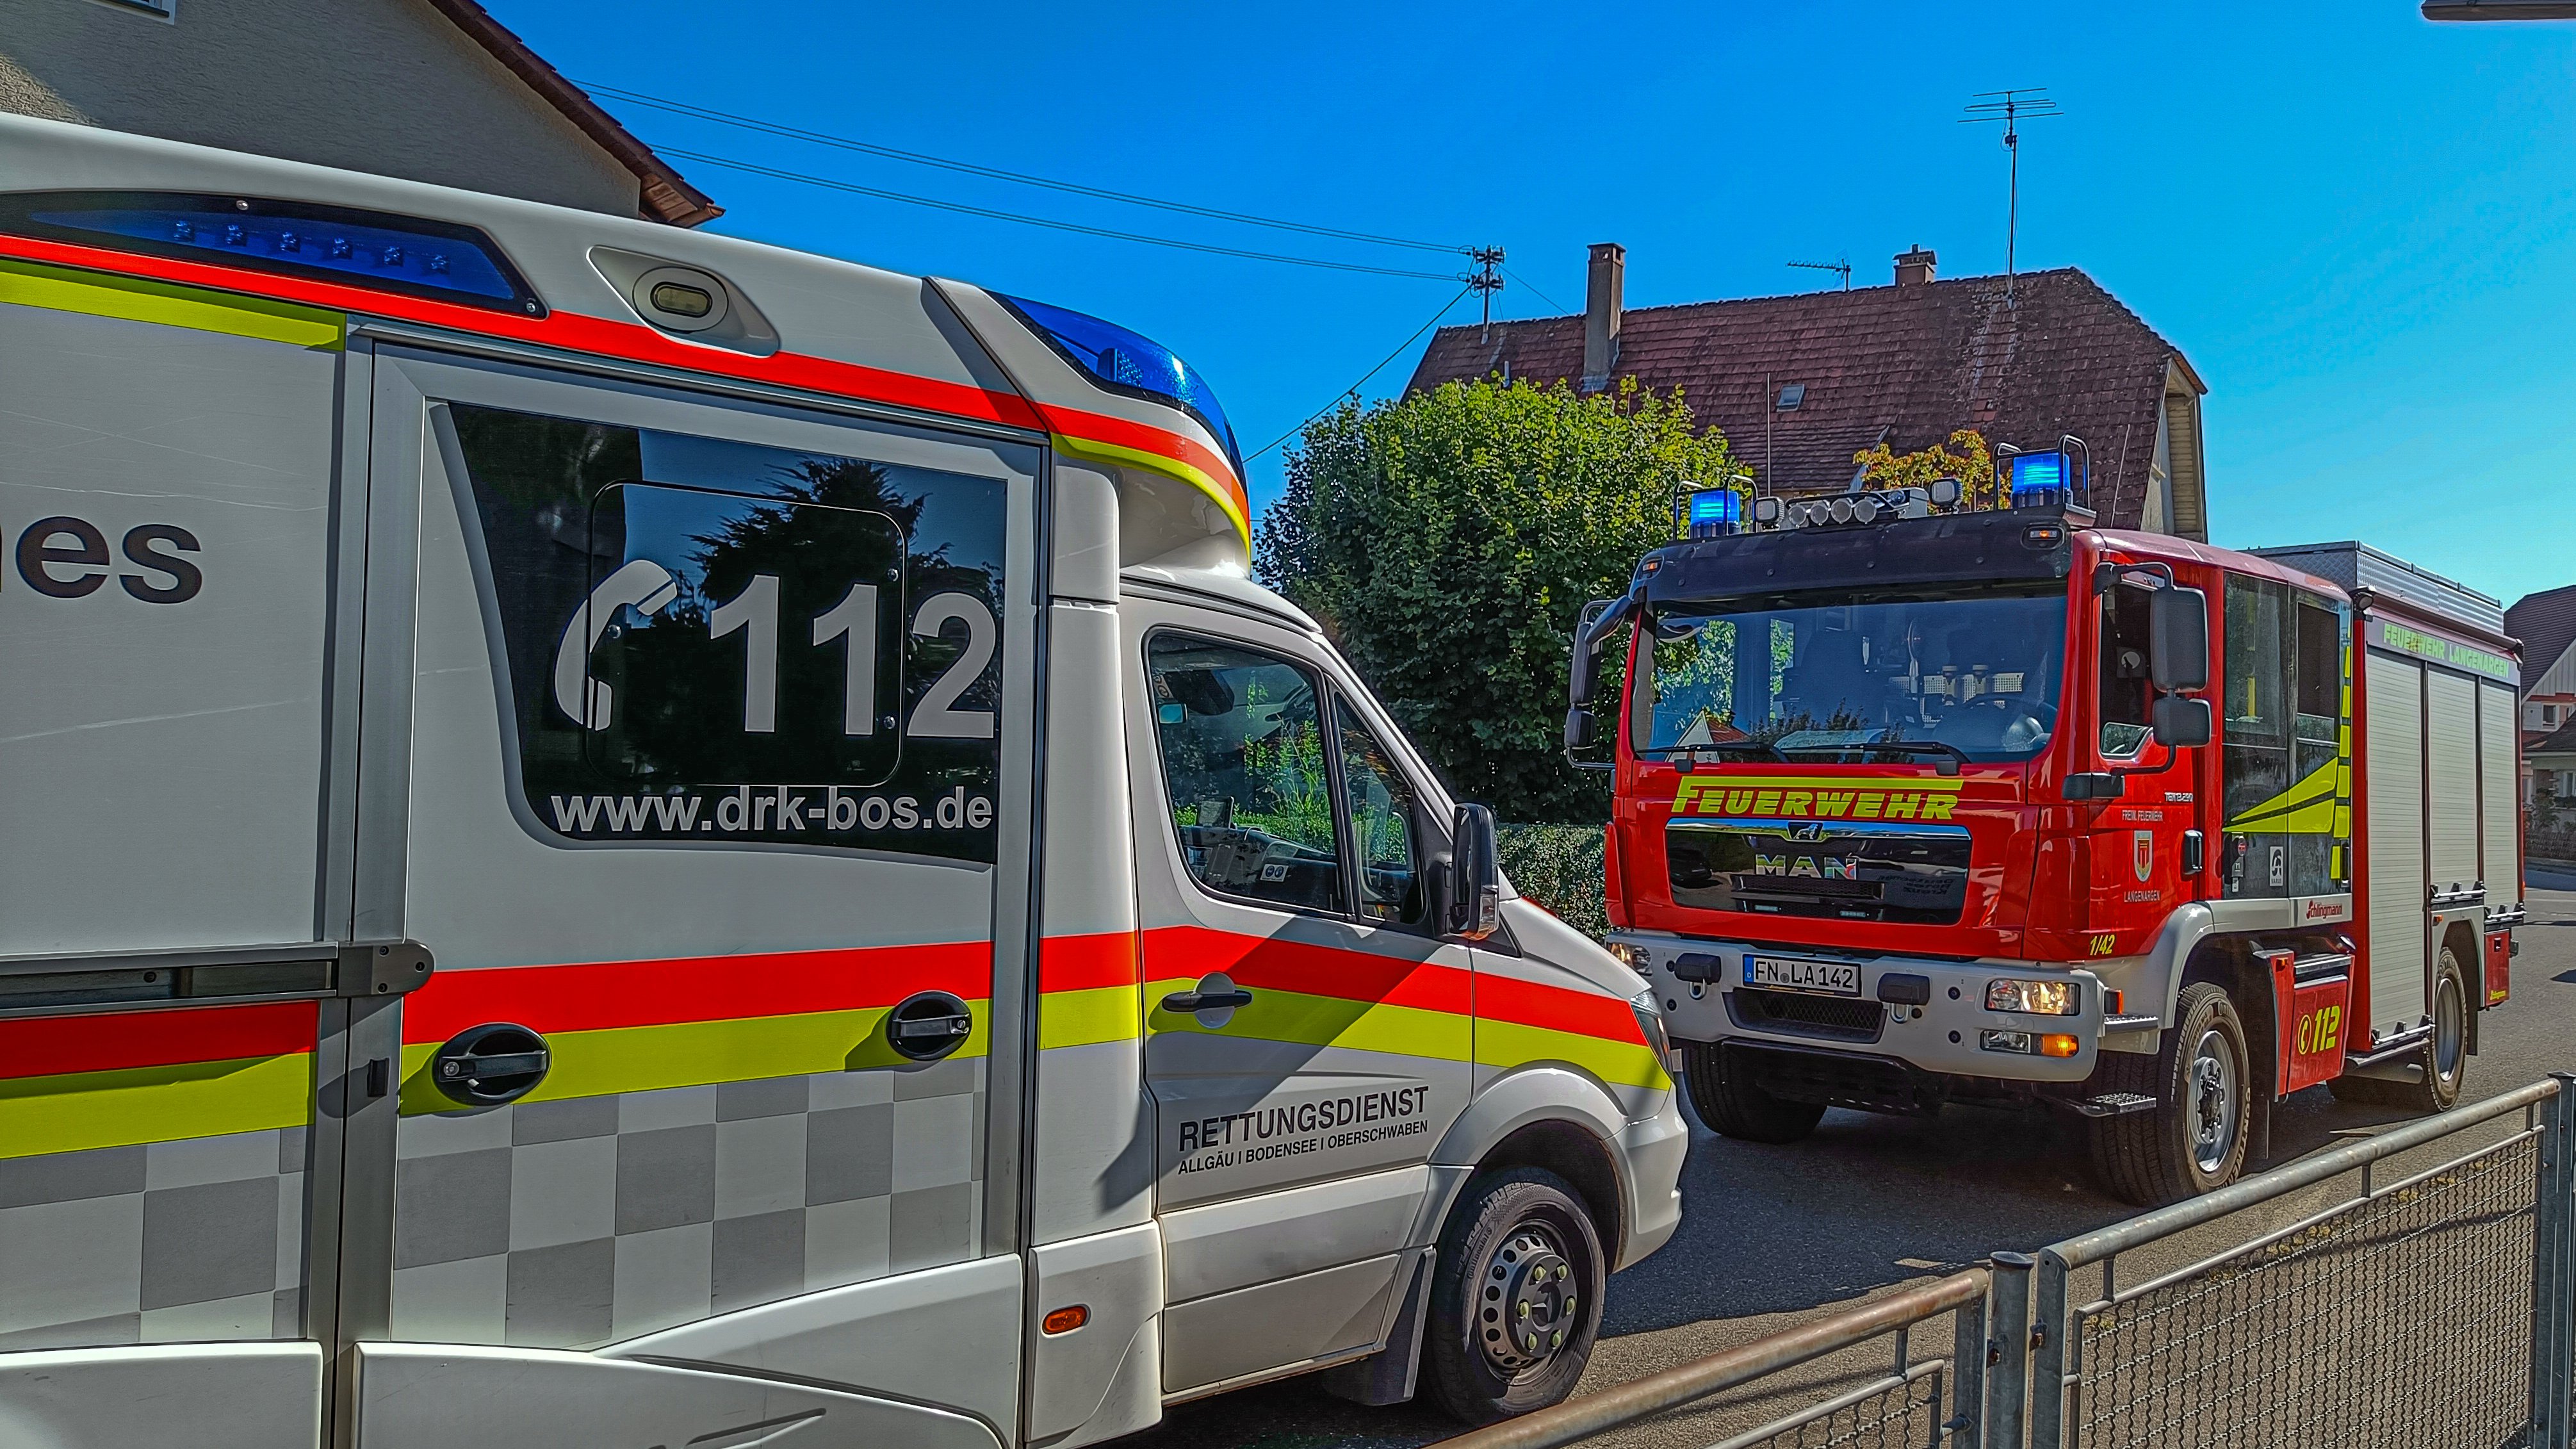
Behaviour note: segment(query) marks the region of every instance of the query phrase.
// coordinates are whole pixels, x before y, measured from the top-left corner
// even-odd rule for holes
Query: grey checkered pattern
[[[0,1351],[206,1340],[255,1340],[300,1337],[304,1264],[306,1130],[296,1127],[0,1160]]]
[[[824,1288],[975,1257],[980,1237],[985,1063],[979,1057],[918,1067],[812,1074],[403,1118],[398,1133],[392,1336],[402,1340],[586,1348]]]

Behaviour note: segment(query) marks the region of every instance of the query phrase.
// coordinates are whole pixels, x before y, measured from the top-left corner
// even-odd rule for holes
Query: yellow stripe
[[[2338,815],[2338,789],[2344,789],[2341,761],[2328,761],[2276,795],[2239,813],[2224,826],[2226,830],[2273,834],[2335,834]]]
[[[1481,1018],[1476,1023],[1475,1059],[1478,1064],[1497,1067],[1514,1067],[1540,1061],[1562,1061],[1586,1070],[1607,1083],[1665,1090],[1673,1085],[1653,1051],[1641,1043],[1624,1043],[1586,1035]]]
[[[1141,999],[1140,989],[1133,984],[1044,993],[1040,1009],[1039,1043],[1041,1050],[1135,1039],[1137,1034]]]
[[[521,1101],[545,1101],[795,1075],[912,1065],[888,1044],[880,1027],[888,1008],[869,1009],[555,1033],[547,1037],[553,1061],[546,1079]],[[461,1110],[433,1086],[426,1069],[439,1044],[421,1042],[404,1047],[401,1110],[406,1116]],[[969,1002],[975,1029],[949,1059],[982,1057],[988,1049],[988,1002]]]
[[[1059,433],[1051,435],[1054,446],[1061,452],[1115,464],[1146,469],[1186,482],[1214,501],[1232,523],[1247,550],[1252,546],[1247,517],[1234,501],[1229,490],[1205,472],[1184,461],[1158,454]]]
[[[1212,1032],[1191,1017],[1155,1009],[1146,1020],[1149,1033],[1188,1032],[1462,1061],[1470,1059],[1476,1022],[1463,1014],[1270,989],[1257,992],[1253,1003],[1236,1011],[1221,1031]],[[1191,989],[1195,978],[1177,978],[1148,985],[1155,1000],[1168,992]]]
[[[296,1126],[310,1122],[313,1086],[310,1054],[295,1053],[215,1062],[122,1069],[0,1080],[0,1159]]]
[[[303,348],[338,350],[342,345],[346,315],[288,302],[231,294],[146,279],[117,276],[0,257],[0,302],[272,341]]]

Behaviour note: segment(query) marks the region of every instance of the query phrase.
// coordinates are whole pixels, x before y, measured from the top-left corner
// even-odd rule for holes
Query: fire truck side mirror
[[[2207,745],[2212,737],[2212,715],[2210,703],[2205,699],[2169,693],[2158,698],[2153,706],[2151,727],[2153,736],[2158,742],[2170,748]]]
[[[2159,691],[2205,689],[2209,678],[2209,638],[2207,596],[2199,590],[2170,585],[2151,593],[2149,613],[2150,675]]]
[[[1444,872],[1444,923],[1449,934],[1472,940],[1483,940],[1498,930],[1501,881],[1495,825],[1490,808],[1477,804],[1459,804],[1453,813],[1450,867]]]
[[[1577,706],[1569,709],[1564,722],[1564,746],[1568,752],[1590,748],[1594,743],[1596,738],[1596,722],[1588,709]]]
[[[1578,707],[1589,704],[1597,683],[1600,652],[1608,631],[1615,623],[1604,625],[1603,620],[1617,612],[1624,618],[1621,599],[1601,599],[1588,602],[1581,611],[1575,631],[1570,663],[1569,704]],[[1569,748],[1573,747],[1569,723]]]

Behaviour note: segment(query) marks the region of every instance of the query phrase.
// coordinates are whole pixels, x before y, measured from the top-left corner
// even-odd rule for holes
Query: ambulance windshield
[[[2062,583],[1950,589],[1836,590],[1660,608],[1650,626],[1653,647],[1638,660],[1631,702],[1630,742],[1637,753],[1668,758],[1677,753],[1815,763],[1982,762],[2027,760],[2046,747],[2056,723],[2063,670],[2066,597]]]

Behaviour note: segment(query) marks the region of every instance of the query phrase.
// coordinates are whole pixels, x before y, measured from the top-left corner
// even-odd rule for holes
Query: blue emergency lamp
[[[2009,495],[2011,508],[2062,508],[2073,502],[2073,491],[2083,477],[2080,460],[2065,450],[2014,454],[2009,457]]]
[[[1739,531],[1743,517],[1743,497],[1730,486],[1697,490],[1689,494],[1686,507],[1687,536],[1694,540],[1729,536]]]

